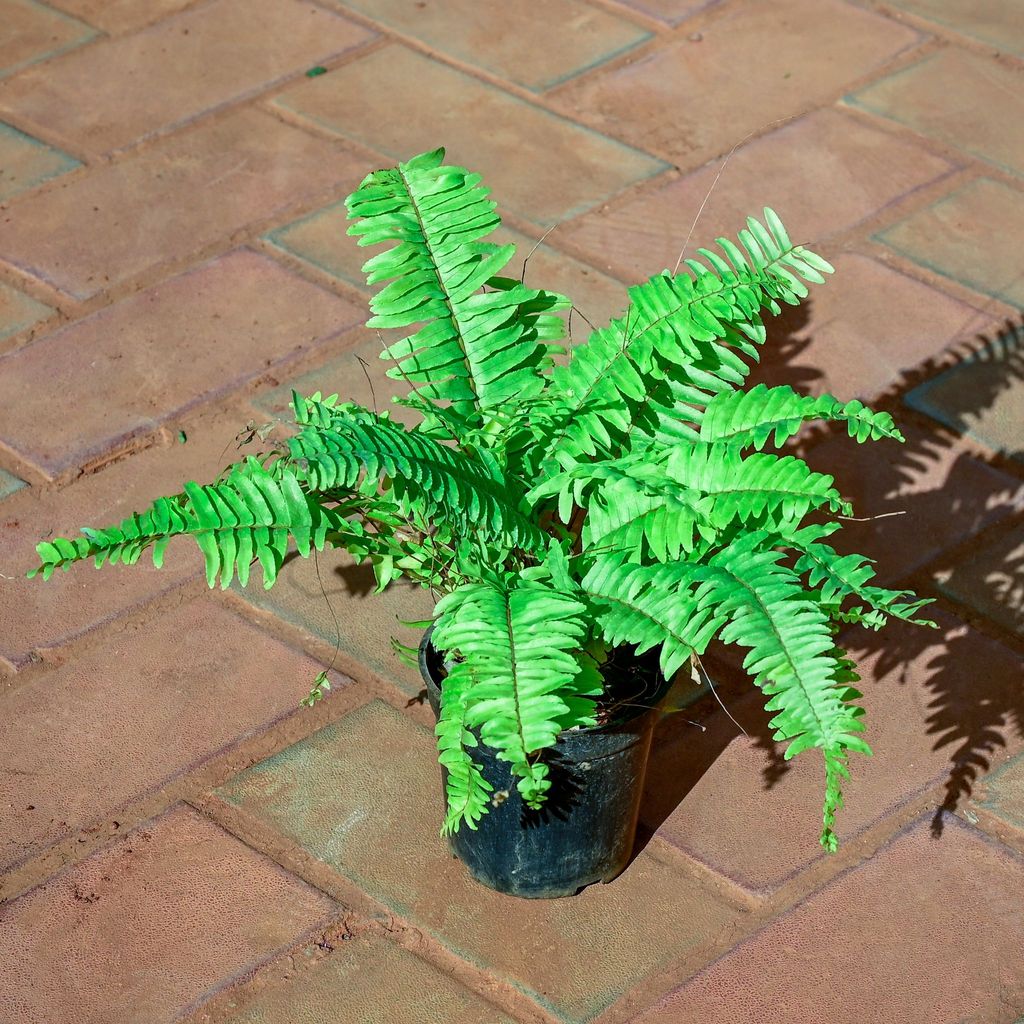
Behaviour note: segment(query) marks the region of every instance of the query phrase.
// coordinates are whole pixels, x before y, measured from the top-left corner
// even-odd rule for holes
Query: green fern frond
[[[476,829],[477,823],[487,809],[488,795],[494,787],[482,777],[480,766],[473,761],[470,750],[477,746],[477,739],[467,726],[466,715],[474,679],[472,666],[464,661],[452,662],[443,684],[440,713],[436,729],[440,763],[447,769],[446,790],[446,813],[441,831],[444,836],[457,831],[463,822],[471,829]]]
[[[510,765],[526,805],[539,808],[550,785],[547,765],[536,754],[554,745],[560,731],[572,725],[594,725],[593,714],[582,718],[577,711],[581,707],[579,650],[585,638],[585,606],[568,594],[563,594],[535,580],[519,580],[516,587],[503,589],[475,583],[452,592],[438,603],[433,643],[456,660],[452,670],[466,675],[469,685],[463,722],[468,729],[479,729],[480,738]],[[457,820],[448,826],[458,828]]]
[[[660,645],[660,667],[666,678],[671,678],[693,653],[701,654],[725,620],[710,602],[700,606],[691,590],[692,574],[686,562],[644,566],[625,562],[621,555],[613,554],[598,558],[582,580],[581,588],[591,602],[592,612],[601,628],[604,641],[612,648],[625,643],[634,645],[641,654]]]
[[[794,568],[799,575],[807,575],[809,586],[820,589],[820,602],[826,606],[835,605],[838,609],[847,598],[859,601],[863,604],[845,613],[848,621],[852,615],[858,621],[877,629],[891,616],[919,625],[935,626],[930,620],[914,617],[931,601],[924,599],[914,599],[913,592],[894,590],[871,585],[867,582],[875,576],[870,560],[858,554],[841,555],[828,545],[819,543],[810,543],[803,546]]]
[[[368,284],[391,281],[371,299],[370,328],[398,328],[424,323],[415,333],[391,345],[383,356],[397,362],[388,375],[414,384],[418,399],[447,402],[470,429],[488,421],[478,412],[537,396],[543,388],[542,370],[549,364],[549,354],[543,339],[561,335],[561,320],[554,314],[570,305],[566,299],[499,277],[514,252],[514,245],[501,246],[479,241],[501,224],[478,174],[443,164],[443,149],[419,155],[393,169],[374,171],[347,200],[349,215],[355,222],[348,231],[363,245],[398,243],[365,263]]]
[[[521,508],[522,494],[509,484],[496,460],[482,449],[475,458],[364,410],[353,416],[346,407],[338,407],[329,418],[329,426],[306,425],[300,433],[288,440],[291,467],[312,487],[324,492],[357,490],[361,493],[375,493],[383,477],[395,499],[408,509],[417,508],[429,518],[433,515],[460,522],[466,530],[488,530],[498,542],[533,550],[546,548],[547,538]]]
[[[807,289],[800,278],[817,282],[832,268],[820,257],[790,242],[778,218],[766,209],[767,229],[752,217],[740,235],[742,249],[728,239],[718,238],[721,253],[701,249],[711,268],[696,260],[687,261],[688,271],[673,278],[666,272],[629,291],[631,303],[624,316],[592,334],[587,343],[574,349],[570,364],[552,371],[551,406],[541,411],[550,424],[544,456],[559,462],[610,453],[640,415],[657,380],[671,381],[676,405],[688,404],[688,418],[699,425],[703,406],[716,394],[733,391],[745,378],[765,334],[759,311],[779,312],[781,303],[796,304]],[[653,408],[648,411],[646,430],[657,430],[658,418]]]
[[[796,434],[802,425],[810,420],[821,419],[845,422],[849,435],[860,442],[885,438],[903,442],[903,436],[895,426],[889,413],[872,411],[856,399],[843,403],[830,395],[815,397],[800,395],[789,386],[769,387],[761,383],[746,391],[718,394],[711,399],[704,412],[700,427],[700,439],[709,442],[723,442],[738,446],[762,449],[769,440],[777,447]]]
[[[711,602],[718,613],[730,617],[720,634],[723,641],[751,649],[743,662],[758,687],[770,698],[765,707],[773,716],[774,739],[788,742],[784,757],[788,760],[806,749],[820,747],[825,755],[827,776],[821,843],[828,850],[835,849],[836,840],[832,826],[836,810],[841,806],[841,779],[846,776],[848,751],[872,752],[861,736],[863,709],[852,703],[860,694],[851,684],[857,679],[849,663],[837,653],[827,617],[815,601],[806,595],[795,572],[778,563],[784,555],[771,547],[771,536],[756,532],[744,536],[710,558],[706,565],[691,567],[699,607]]]
[[[265,588],[272,587],[293,538],[300,553],[308,557],[311,546],[322,550],[329,531],[346,530],[343,508],[326,508],[302,491],[298,479],[289,472],[271,474],[252,458],[239,465],[221,482],[204,486],[188,482],[182,495],[158,499],[147,511],[130,516],[118,525],[102,529],[82,528],[83,537],[70,540],[61,537],[36,546],[42,565],[28,574],[49,577],[56,568],[67,570],[74,562],[93,557],[97,568],[106,562],[132,564],[151,546],[154,565],[160,568],[167,543],[176,535],[190,535],[204,554],[207,582],[212,588],[220,575],[221,586],[227,588],[236,573],[242,586],[247,585],[251,563],[257,559],[263,567]]]

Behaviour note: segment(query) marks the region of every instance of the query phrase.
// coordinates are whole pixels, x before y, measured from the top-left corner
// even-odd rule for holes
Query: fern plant
[[[595,725],[607,651],[628,643],[640,653],[657,648],[666,677],[702,654],[713,637],[746,649],[744,665],[763,694],[787,758],[817,747],[824,765],[823,846],[835,849],[834,821],[851,752],[869,754],[854,667],[834,639],[843,623],[880,627],[890,616],[916,622],[922,603],[910,593],[875,587],[867,558],[838,552],[828,541],[850,510],[829,477],[776,450],[811,419],[839,420],[855,440],[903,440],[888,414],[830,397],[804,397],[788,387],[742,387],[766,335],[762,317],[798,302],[833,269],[820,256],[791,241],[773,210],[689,260],[679,275],[663,272],[629,290],[626,312],[557,361],[569,299],[504,275],[515,249],[485,241],[500,222],[479,175],[444,163],[441,149],[368,176],[346,202],[358,244],[386,246],[363,266],[369,285],[384,284],[371,301],[370,327],[401,332],[382,355],[409,393],[397,401],[420,414],[413,428],[333,396],[292,396],[296,431],[283,445],[235,464],[209,485],[192,484],[115,526],[39,544],[42,577],[82,560],[133,563],[149,548],[158,567],[170,537],[187,534],[202,548],[209,585],[246,584],[255,561],[270,588],[291,545],[302,555],[336,546],[372,563],[380,590],[402,575],[438,594],[431,642],[449,660],[437,733],[440,761],[448,768],[446,832],[476,825],[492,798],[473,753],[482,742],[508,762],[526,805],[540,806],[552,785],[545,756],[562,730]]]

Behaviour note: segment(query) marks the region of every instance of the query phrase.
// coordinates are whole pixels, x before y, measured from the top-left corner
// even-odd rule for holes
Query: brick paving
[[[438,0],[0,0],[0,1022],[454,1022],[498,1024],[868,1021],[1013,1024],[1024,1016],[1024,331],[1024,179],[1024,36],[1014,0],[522,0],[501,4]],[[833,473],[862,516],[903,514],[849,525],[844,542],[878,559],[883,579],[937,598],[938,632],[899,629],[844,638],[861,666],[874,758],[855,765],[835,857],[816,846],[820,781],[813,765],[783,763],[759,702],[725,650],[711,658],[725,710],[708,694],[658,726],[636,858],[617,881],[558,902],[513,901],[471,883],[437,837],[441,798],[418,676],[394,659],[387,638],[430,609],[426,594],[401,585],[376,598],[368,574],[337,555],[287,563],[275,589],[206,591],[194,549],[172,545],[163,570],[85,567],[44,584],[22,578],[40,538],[117,519],[188,478],[211,479],[232,456],[238,431],[282,415],[292,383],[382,405],[393,385],[363,377],[380,344],[362,325],[366,296],[340,202],[368,170],[441,144],[490,183],[521,256],[555,225],[528,264],[528,280],[566,290],[595,323],[620,312],[626,284],[673,263],[730,150],[691,242],[695,247],[768,204],[838,268],[828,287],[774,323],[757,379],[872,401],[894,413],[909,443],[868,449],[813,431],[800,441],[811,464]],[[297,704],[321,666],[332,667],[332,692],[312,710]]]

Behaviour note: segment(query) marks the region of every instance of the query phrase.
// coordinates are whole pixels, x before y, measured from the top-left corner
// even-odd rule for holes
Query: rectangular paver
[[[545,227],[579,213],[631,184],[665,170],[665,164],[636,149],[632,149],[404,47],[389,44],[324,75],[288,89],[273,101],[279,108],[332,133],[351,138],[394,160],[405,160],[422,151],[446,146],[449,161],[482,173],[500,207]]]
[[[45,319],[54,312],[52,308],[0,281],[0,342],[1,342]]]
[[[968,435],[990,448],[1019,461],[1024,460],[1024,332],[1018,327],[1010,327],[996,334],[986,343],[940,374],[924,382],[908,394],[904,400],[911,406],[931,416],[960,433]]]
[[[994,327],[993,322],[981,311],[888,266],[855,252],[834,257],[835,274],[813,290],[810,299],[800,306],[784,309],[780,317],[767,319],[768,335],[759,365],[752,371],[751,380],[790,385],[804,393],[832,393],[844,401],[857,397],[865,401],[900,384],[924,362],[939,356],[948,346]]]
[[[1024,56],[1024,22],[1014,4],[999,0],[893,0],[892,6],[995,47],[1002,51]]]
[[[878,233],[877,238],[895,251],[919,264],[975,290],[1019,307],[1024,305],[1024,274],[1016,240],[1024,230],[1024,192],[992,179],[980,178],[965,184],[941,199]],[[991,230],[994,224],[1000,225],[1000,231]]]
[[[104,41],[11,79],[0,96],[0,111],[12,112],[22,122],[56,134],[78,149],[102,154],[179,125],[199,115],[272,86],[276,81],[340,54],[372,38],[371,32],[305,0],[282,0],[262,7],[256,17],[248,0],[214,0],[160,22],[144,31]]]
[[[694,168],[741,141],[750,132],[763,130],[777,119],[798,114],[824,102],[850,82],[879,67],[920,38],[912,29],[837,0],[784,0],[768,5],[756,0],[725,6],[721,14],[702,29],[701,42],[694,42],[681,32],[677,41],[605,73],[599,72],[555,92],[556,102],[569,113],[603,131],[673,160],[683,168]]]
[[[989,58],[956,48],[946,48],[867,87],[848,98],[849,102],[910,127],[916,131],[985,160],[1013,173],[1024,174],[1024,139],[1007,127],[1018,122],[1022,113],[1021,95],[1024,90],[1024,71],[1010,69]]]
[[[270,824],[322,862],[350,878],[374,897],[461,955],[520,988],[569,1022],[588,1021],[627,989],[675,957],[722,940],[736,916],[680,871],[642,853],[613,884],[592,886],[572,900],[522,900],[498,894],[475,883],[447,851],[437,832],[441,814],[441,790],[432,735],[379,701],[363,707],[297,745],[239,775],[218,792],[221,798]]]
[[[866,1021],[885,1021],[889,1024],[948,1024],[953,1021],[1009,1021],[1024,1009],[1024,977],[1020,970],[1020,949],[1024,942],[1024,915],[1020,914],[1019,896],[1024,880],[1024,861],[958,824],[950,824],[937,842],[924,822],[907,831],[864,866],[841,877],[812,899],[782,917],[670,995],[657,1007],[637,1019],[644,1024],[679,1024],[684,1021],[772,1021],[781,1024],[861,1024]]]
[[[575,76],[643,43],[652,35],[631,22],[578,0],[521,0],[514,6],[480,4],[470,0],[447,0],[443,3],[410,4],[404,0],[350,0],[344,5],[363,14],[386,27],[397,30],[463,62],[480,67],[500,78],[537,92]],[[558,38],[558,47],[550,45],[552,38]]]
[[[110,34],[118,34],[136,30],[189,6],[194,0],[56,0],[51,4]]]
[[[672,269],[692,227],[687,257],[722,234],[732,239],[751,214],[761,219],[764,205],[776,209],[794,240],[809,245],[850,228],[914,190],[951,172],[952,165],[909,141],[870,126],[836,109],[825,109],[785,125],[738,148],[724,168],[721,158],[664,186],[593,211],[559,228],[552,238],[579,251],[597,266],[627,281],[643,280],[665,268]]]
[[[285,125],[262,111],[246,109],[156,142],[134,157],[94,168],[64,188],[13,199],[4,219],[0,256],[81,300],[168,263],[178,262],[208,247],[229,248],[231,238],[254,221],[268,220],[302,201],[303,197],[337,184],[339,194],[365,175],[365,160],[356,160],[338,144]]]
[[[363,313],[352,304],[285,271],[278,263],[260,254],[241,250],[131,297],[45,337],[0,360],[0,439],[53,477],[155,428],[169,417],[237,387],[269,368],[325,341],[359,320]],[[75,417],[38,417],[37,396],[48,391],[75,397]]]
[[[3,33],[0,37],[0,78],[14,73],[22,68],[79,46],[97,36],[95,30],[77,19],[34,0],[5,0],[3,19]]]
[[[13,197],[42,183],[76,168],[81,165],[77,159],[20,131],[0,121],[0,203],[5,202]]]
[[[21,1024],[163,1024],[178,1020],[219,988],[249,972],[280,951],[310,935],[337,911],[333,902],[191,810],[178,807],[0,909],[0,1019]]]
[[[246,735],[262,730],[296,708],[321,667],[258,631],[218,605],[212,597],[202,597],[111,637],[108,642],[6,695],[0,726],[0,803],[5,809],[5,828],[0,840],[0,865],[14,865],[75,830],[97,823],[120,807],[208,760]]]
[[[260,991],[245,1010],[228,1018],[228,1024],[343,1024],[344,1020],[366,1024],[440,1024],[514,1024],[511,1020],[440,971],[393,943],[374,937],[346,941],[323,962],[290,980],[286,985]]]
[[[867,727],[865,737],[875,753],[872,757],[851,756],[851,779],[843,786],[845,805],[837,817],[837,832],[842,844],[931,786],[941,786],[953,805],[963,803],[972,792],[977,772],[965,766],[980,763],[982,771],[1006,751],[1024,747],[1024,733],[1014,714],[1024,662],[1007,648],[945,615],[939,631],[893,624],[881,632],[851,631],[842,638],[859,667]],[[665,738],[656,745],[642,814],[644,822],[677,847],[754,892],[767,896],[803,869],[826,856],[819,846],[823,776],[821,758],[814,751],[784,763],[782,744],[773,744],[762,693],[739,700],[722,698],[749,738],[720,710],[706,721],[707,732],[669,719]]]
[[[383,595],[374,594],[375,582],[370,564],[356,565],[350,556],[340,551],[326,551],[314,559],[294,559],[283,568],[272,590],[264,590],[258,580],[243,591],[235,581],[234,587],[254,607],[285,620],[332,647],[336,645],[345,657],[369,669],[378,676],[393,683],[411,697],[425,688],[417,670],[404,664],[392,650],[390,639],[396,637],[408,645],[418,642],[416,634],[400,625],[404,621],[419,621],[432,616],[434,603],[429,592],[408,581],[395,582]]]
[[[0,507],[0,571],[9,577],[0,588],[0,666],[18,669],[31,661],[35,649],[54,648],[140,606],[200,575],[202,560],[193,542],[179,538],[171,543],[162,570],[156,570],[147,554],[135,566],[105,566],[101,571],[85,563],[66,573],[58,572],[46,583],[22,575],[37,563],[36,544],[55,535],[74,536],[81,526],[102,527],[148,507],[157,496],[180,493],[182,482],[195,477],[204,482],[214,479],[225,464],[241,455],[231,441],[248,417],[230,412],[219,418],[184,423],[186,442],[153,447],[82,478],[60,491],[44,493],[35,488],[10,495]]]
[[[926,432],[908,422],[897,422],[908,441],[904,444],[886,440],[859,445],[844,434],[815,445],[805,457],[813,469],[835,476],[837,489],[853,503],[854,515],[867,521],[847,521],[835,539],[842,542],[844,550],[857,551],[877,561],[876,570],[881,581],[895,582],[966,538],[1024,508],[1024,484],[972,455],[966,446],[946,432]]]

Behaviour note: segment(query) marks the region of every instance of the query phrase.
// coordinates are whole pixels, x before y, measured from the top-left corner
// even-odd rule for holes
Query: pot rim
[[[650,705],[633,708],[628,715],[616,718],[603,724],[589,727],[579,727],[563,730],[559,733],[559,738],[584,735],[616,732],[642,716],[656,710],[665,698],[672,684],[672,680],[666,678],[659,668],[658,675],[660,682]],[[438,655],[439,653],[429,640],[434,627],[432,623],[425,631],[420,641],[418,662],[421,676],[428,685],[433,685],[440,695],[442,684],[435,679],[428,661],[427,653],[428,649]]]

